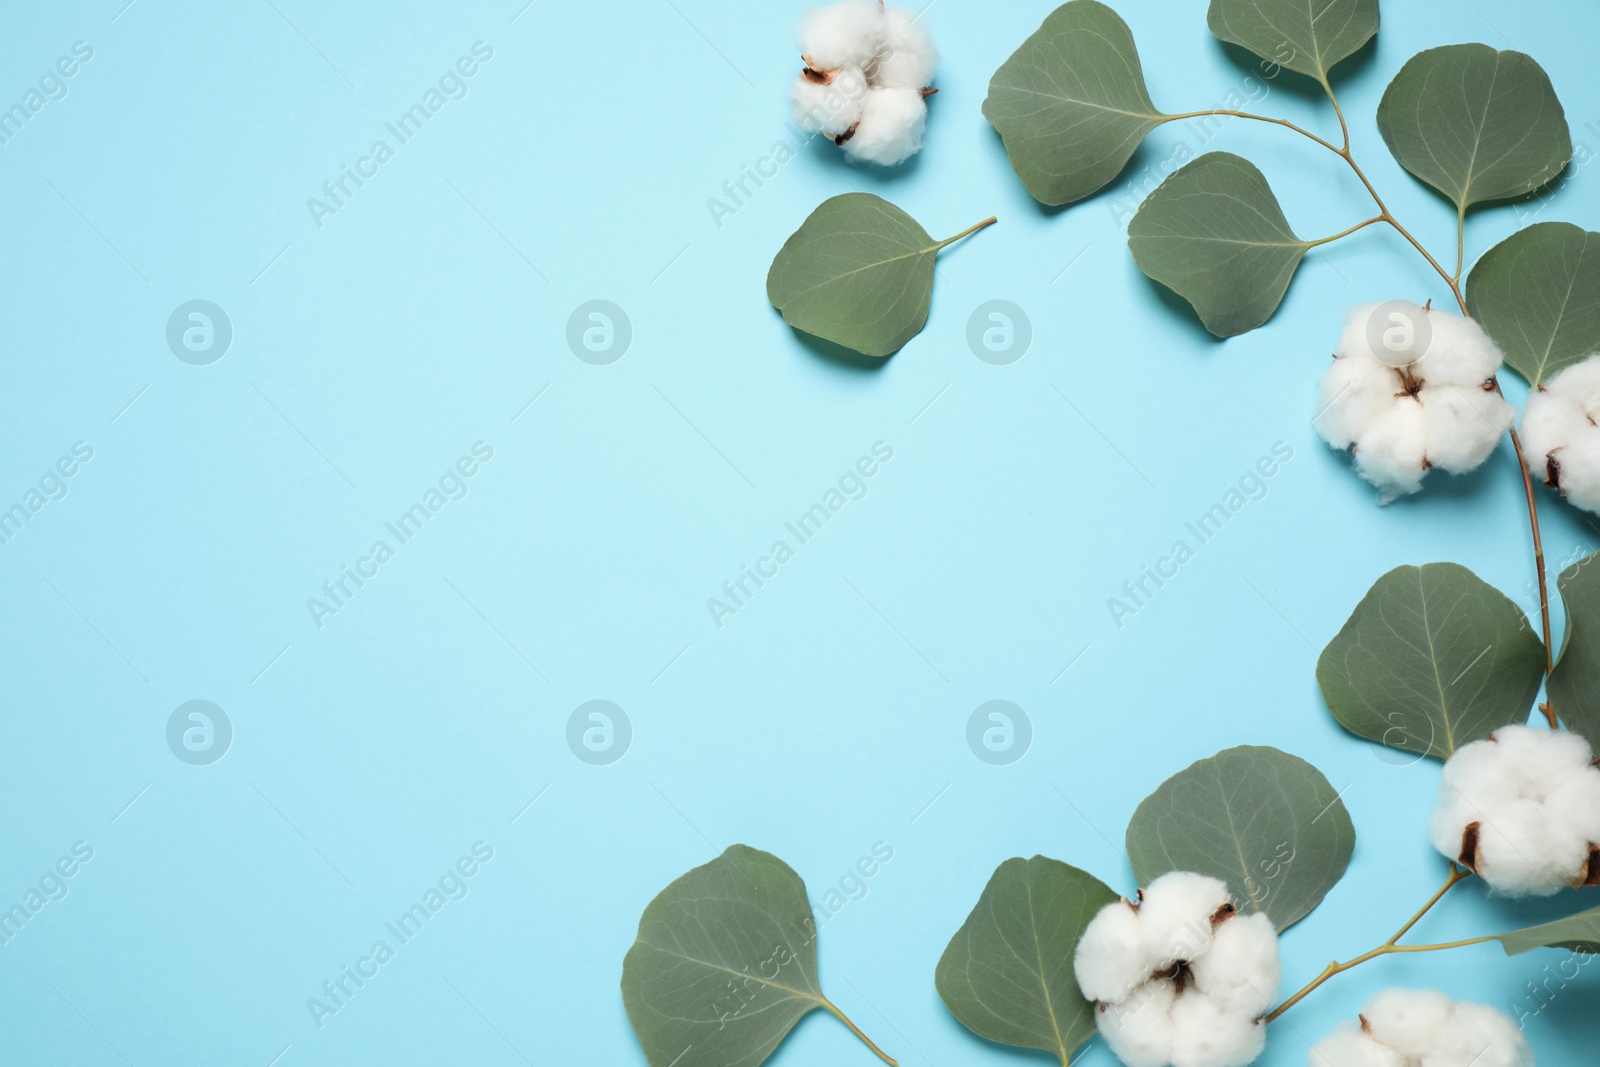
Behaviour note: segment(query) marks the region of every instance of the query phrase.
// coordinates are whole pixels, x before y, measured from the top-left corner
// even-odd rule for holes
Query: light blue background
[[[1438,766],[1398,767],[1332,724],[1314,687],[1314,658],[1373,580],[1397,564],[1457,560],[1528,604],[1529,534],[1511,454],[1388,509],[1309,431],[1312,397],[1344,308],[1359,299],[1447,297],[1421,260],[1378,228],[1314,253],[1268,327],[1220,344],[1133,267],[1109,195],[1058,213],[1032,203],[979,110],[989,76],[1053,5],[937,0],[925,15],[944,53],[925,152],[893,174],[847,167],[829,146],[808,145],[718,227],[706,203],[782,139],[798,3],[536,0],[330,5],[303,0],[9,5],[0,19],[0,101],[9,106],[80,39],[95,55],[0,153],[4,255],[0,503],[9,507],[77,440],[95,456],[0,554],[1,901],[9,905],[78,840],[95,856],[0,953],[0,1060],[20,1064],[643,1063],[616,986],[639,913],[657,889],[734,841],[777,851],[821,893],[881,840],[895,857],[822,932],[821,977],[839,1006],[908,1066],[1029,1062],[968,1035],[938,1003],[932,968],[997,862],[1042,851],[1133,889],[1119,845],[1129,813],[1168,774],[1235,743],[1273,744],[1313,760],[1342,791],[1361,836],[1348,877],[1284,942],[1287,988],[1389,936],[1444,873],[1422,836]],[[885,194],[942,237],[994,213],[1001,223],[944,253],[927,331],[871,370],[800,341],[763,298],[770,257],[817,202],[853,188]],[[1585,156],[1600,148],[1594,9],[1583,0],[1416,0],[1385,5],[1383,33],[1338,79],[1361,157],[1399,215],[1440,253],[1452,240],[1452,213],[1391,163],[1371,121],[1382,87],[1413,50],[1468,39],[1531,52],[1552,75]],[[1509,1008],[1557,953],[1506,959],[1493,947],[1382,962],[1337,980],[1275,1026],[1266,1065],[1288,1065],[1383,983],[1426,984]],[[1207,35],[1203,4],[1122,0],[1160,107],[1218,107],[1256,71]],[[1329,234],[1371,214],[1358,183],[1327,154],[1280,130],[1233,122],[1212,143],[1258,160],[1301,234]],[[469,887],[319,1030],[307,1002],[478,840],[495,850]],[[878,440],[894,459],[735,616],[714,627],[705,603]],[[1104,604],[1280,440],[1295,458],[1121,630]],[[479,440],[495,458],[320,630],[305,604]],[[322,228],[305,205],[478,40],[494,58]],[[1589,969],[1528,1025],[1542,1065],[1592,1062],[1597,974]],[[172,309],[199,297],[225,307],[236,333],[225,359],[201,368],[174,359],[163,336]],[[1545,908],[1486,902],[1470,887],[1417,931],[1425,941],[1480,934],[1585,905],[1574,893]],[[236,731],[227,757],[205,768],[179,762],[164,740],[168,715],[191,698],[219,703]],[[636,735],[620,763],[590,767],[565,745],[568,714],[593,697],[625,707]],[[965,745],[967,715],[997,697],[1026,709],[1036,737],[1018,764],[986,766]],[[596,297],[625,307],[635,339],[620,363],[592,367],[566,348],[568,314]],[[971,311],[997,297],[1027,309],[1034,345],[1014,366],[981,363],[964,341]],[[773,1064],[875,1063],[843,1028],[818,1015],[784,1043]],[[1541,493],[1553,564],[1598,544],[1595,527]],[[1286,74],[1255,107],[1330,132],[1327,106]],[[1600,227],[1592,174],[1520,212]],[[1496,209],[1470,221],[1473,255],[1518,226],[1518,210]],[[1177,124],[1155,133],[1124,182],[1190,135]]]

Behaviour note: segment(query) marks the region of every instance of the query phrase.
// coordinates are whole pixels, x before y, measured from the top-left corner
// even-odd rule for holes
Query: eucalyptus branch
[[[1398,941],[1418,923],[1456,884],[1472,876],[1471,871],[1451,863],[1449,877],[1443,886],[1391,937],[1381,945],[1344,963],[1330,962],[1321,974],[1267,1015],[1265,1021],[1271,1023],[1328,980],[1337,975],[1378,957],[1391,954],[1439,951],[1484,943],[1494,939],[1489,936],[1444,943],[1410,946],[1399,945]]]
[[[1456,269],[1452,275],[1393,214],[1353,156],[1348,125],[1339,102],[1327,78],[1323,77],[1320,81],[1334,109],[1341,127],[1342,145],[1337,145],[1290,121],[1236,110],[1222,109],[1194,112],[1171,117],[1175,119],[1215,115],[1226,115],[1280,126],[1302,135],[1343,159],[1364,186],[1380,212],[1376,220],[1388,223],[1425,259],[1447,285],[1462,314],[1471,317],[1460,284],[1460,276],[1464,268],[1464,236],[1465,206],[1458,207]],[[1527,503],[1540,601],[1540,616],[1546,657],[1545,674],[1553,667],[1553,649],[1548,584],[1536,498],[1530,467],[1518,435],[1513,428],[1509,434],[1516,457]],[[1541,710],[1552,727],[1556,727],[1556,713],[1546,703]],[[1345,235],[1370,223],[1364,223],[1350,231],[1311,244],[1315,246]]]

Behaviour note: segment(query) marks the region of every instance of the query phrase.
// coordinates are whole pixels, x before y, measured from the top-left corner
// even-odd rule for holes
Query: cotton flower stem
[[[1319,976],[1267,1015],[1265,1021],[1272,1022],[1325,982],[1337,975],[1378,957],[1398,953],[1432,952],[1484,943],[1493,939],[1487,936],[1445,943],[1411,946],[1398,945],[1398,941],[1407,933],[1458,883],[1472,876],[1472,871],[1452,864],[1447,881],[1391,938],[1377,948],[1343,963],[1331,962]]]
[[[1545,672],[1547,676],[1553,668],[1553,651],[1546,567],[1538,516],[1536,499],[1529,464],[1517,432],[1514,428],[1509,432],[1519,465],[1525,490],[1532,534],[1540,602],[1541,619],[1545,656]],[[1539,705],[1551,728],[1557,728],[1557,716],[1547,701]]]
[[[885,1053],[838,1008],[825,998],[820,1002],[824,1008],[842,1022],[852,1033],[883,1061],[891,1067],[898,1067],[897,1061]]]
[[[935,251],[942,249],[998,221],[996,216],[992,216],[945,240],[938,243],[933,247]]]

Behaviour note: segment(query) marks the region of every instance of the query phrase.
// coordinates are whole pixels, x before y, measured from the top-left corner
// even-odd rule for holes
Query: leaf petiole
[[[938,243],[933,247],[935,251],[942,249],[984,228],[997,222],[997,216],[992,216],[945,240]]]
[[[824,997],[820,1002],[822,1006],[844,1024],[851,1032],[880,1058],[891,1067],[898,1067],[897,1061],[885,1053],[836,1006]]]
[[[1356,232],[1368,226],[1386,221],[1385,216],[1381,215],[1366,220],[1336,234],[1318,240],[1307,242],[1308,249],[1331,243]]]

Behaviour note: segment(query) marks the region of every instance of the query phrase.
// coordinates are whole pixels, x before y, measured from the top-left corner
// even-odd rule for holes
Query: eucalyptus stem
[[[934,249],[942,249],[984,228],[997,222],[997,216],[992,216],[937,244]]]
[[[892,1067],[898,1067],[897,1061],[884,1052],[837,1007],[830,1001],[824,998],[821,1005],[838,1019],[862,1042],[881,1059]]]
[[[1453,276],[1393,214],[1353,156],[1349,128],[1340,104],[1325,74],[1320,80],[1340,123],[1343,145],[1337,145],[1287,120],[1230,109],[1216,109],[1171,116],[1171,120],[1213,115],[1231,116],[1281,126],[1300,134],[1342,158],[1365,187],[1380,212],[1377,220],[1387,223],[1423,257],[1447,285],[1463,316],[1471,316],[1460,285],[1460,276],[1464,268],[1464,239],[1465,205],[1458,205],[1456,270]],[[1549,593],[1536,498],[1530,468],[1519,437],[1514,428],[1509,433],[1522,478],[1528,510],[1540,600],[1540,613],[1545,656],[1545,675],[1549,674],[1554,664]],[[1557,715],[1547,703],[1539,706],[1552,728],[1557,725]],[[1362,223],[1356,230],[1371,223]]]
[[[1316,247],[1330,243],[1352,234],[1368,226],[1386,221],[1381,215],[1366,220],[1329,237],[1307,242],[1307,247]]]
[[[1399,939],[1412,929],[1456,884],[1473,875],[1470,870],[1458,867],[1452,862],[1450,866],[1450,874],[1444,885],[1387,941],[1370,951],[1343,963],[1331,962],[1320,975],[1272,1011],[1264,1020],[1269,1023],[1275,1020],[1309,994],[1331,978],[1370,960],[1389,954],[1439,951],[1484,943],[1493,939],[1487,936],[1445,943],[1411,946],[1398,945]]]

